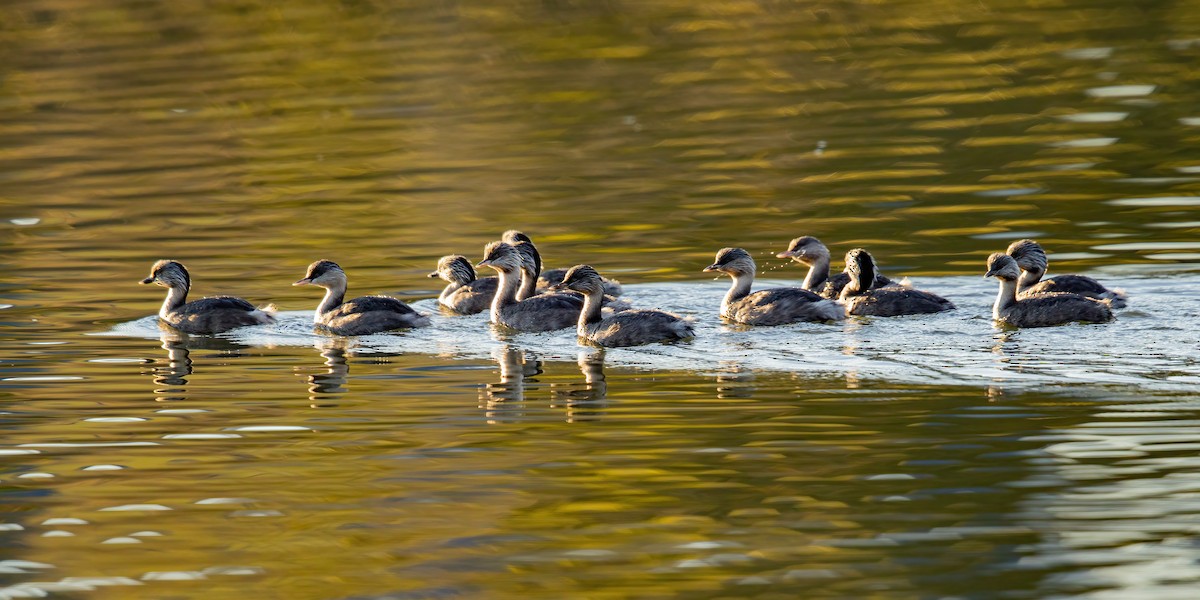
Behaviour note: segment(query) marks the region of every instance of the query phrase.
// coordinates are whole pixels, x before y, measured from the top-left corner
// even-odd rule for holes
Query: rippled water
[[[1200,580],[1198,534],[1200,232],[1200,3],[1180,2],[465,2],[148,3],[130,0],[13,0],[0,9],[0,413],[0,598],[588,598],[1001,597],[1190,598]],[[471,255],[510,226],[532,234],[551,267],[584,261],[623,281],[631,301],[695,316],[699,335],[691,343],[603,351],[578,345],[570,332],[511,335],[492,331],[484,317],[435,317],[430,329],[350,339],[315,335],[307,323],[316,293],[289,287],[312,259],[332,258],[348,269],[353,293],[394,293],[435,314],[436,285],[424,276],[443,253]],[[726,284],[698,272],[721,246],[744,246],[759,260],[761,285],[795,284],[803,273],[773,257],[792,236],[817,235],[838,255],[857,244],[871,248],[886,272],[953,299],[960,310],[933,316],[752,329],[722,325],[713,316]],[[1051,251],[1051,273],[1086,272],[1128,292],[1131,302],[1112,324],[1001,332],[988,317],[996,283],[980,279],[987,254],[1030,235]],[[154,319],[162,290],[136,286],[156,258],[186,262],[198,295],[230,293],[281,307],[281,323],[202,338],[160,329]]]

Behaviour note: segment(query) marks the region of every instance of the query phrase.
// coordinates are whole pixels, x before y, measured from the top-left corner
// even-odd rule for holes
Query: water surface
[[[1193,598],[1200,575],[1196,539],[1200,288],[1200,88],[1200,6],[1195,2],[640,2],[234,2],[157,4],[126,0],[13,0],[0,9],[0,179],[0,598],[600,598],[989,597]],[[316,292],[288,286],[318,257],[344,265],[354,293],[393,293],[434,314],[437,283],[425,277],[443,253],[478,258],[484,244],[513,226],[535,237],[550,267],[586,262],[624,282],[631,301],[696,317],[698,338],[683,344],[603,351],[578,345],[571,332],[514,335],[491,330],[485,318],[436,315],[433,329],[350,339],[316,335],[306,323]],[[726,284],[698,272],[721,246],[745,246],[759,262],[761,285],[796,284],[803,273],[773,257],[793,236],[818,235],[838,257],[856,245],[870,248],[887,273],[952,298],[960,310],[925,318],[866,319],[755,330],[721,324],[713,315]],[[1037,237],[1051,253],[1052,273],[1085,272],[1129,292],[1130,304],[1110,325],[998,331],[987,316],[996,283],[981,279],[986,256],[1020,237]],[[162,290],[135,285],[159,257],[187,263],[198,295],[230,293],[281,308],[281,323],[214,336],[179,336],[154,322]]]

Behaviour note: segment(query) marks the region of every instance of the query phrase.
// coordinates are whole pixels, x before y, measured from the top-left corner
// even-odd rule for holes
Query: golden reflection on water
[[[156,3],[121,0],[17,0],[0,7],[3,195],[0,204],[0,550],[42,566],[0,564],[0,587],[42,581],[78,597],[240,598],[264,590],[294,598],[365,597],[812,597],[1023,596],[1194,588],[1191,478],[1192,374],[1179,351],[1155,346],[1175,309],[1186,324],[1198,223],[1195,65],[1200,58],[1198,3],[1077,2],[516,2]],[[558,352],[497,331],[491,361],[444,339],[424,354],[410,335],[383,349],[332,338],[302,347],[163,333],[158,340],[87,335],[154,313],[163,296],[133,284],[156,258],[178,258],[191,268],[196,295],[232,294],[307,312],[316,300],[288,285],[308,262],[329,257],[353,272],[355,291],[426,299],[438,293],[424,276],[443,253],[471,255],[511,226],[532,234],[551,267],[588,262],[630,284],[694,279],[697,299],[710,291],[698,272],[716,248],[735,245],[765,256],[802,234],[818,235],[839,257],[849,246],[871,246],[891,275],[978,275],[983,257],[1019,236],[1039,237],[1063,273],[1109,266],[1166,275],[1140,283],[1159,294],[1117,321],[1137,343],[1111,349],[1078,334],[1089,353],[1067,357],[1055,337],[992,331],[983,302],[970,295],[959,326],[981,331],[947,367],[938,323],[907,347],[904,325],[854,321],[843,330],[775,334],[789,369],[758,369],[764,350],[736,327],[647,359],[637,368],[594,349]],[[798,268],[765,259],[762,276],[799,280]],[[889,362],[920,380],[879,378],[877,364]],[[706,359],[683,370],[656,365],[687,353]],[[1069,384],[1082,373],[1133,387]],[[830,350],[818,369],[804,362],[811,346]],[[961,373],[986,384],[929,385]],[[88,591],[66,577],[109,577]]]

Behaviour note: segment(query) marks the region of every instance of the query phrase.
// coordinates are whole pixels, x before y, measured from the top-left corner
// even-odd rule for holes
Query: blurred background
[[[1200,0],[430,0],[5,0],[0,18],[0,597],[373,599],[510,598],[1188,598],[1199,583],[1196,322],[1200,314]],[[440,282],[425,277],[444,253],[479,259],[483,245],[511,227],[530,234],[551,268],[585,262],[622,281],[632,301],[699,317],[695,343],[604,352],[578,346],[571,332],[513,336],[489,330],[483,317],[438,317],[430,329],[352,340],[312,335],[313,290],[289,287],[316,258],[336,260],[348,271],[352,295],[391,292],[433,313]],[[792,237],[819,236],[836,258],[858,244],[870,248],[885,271],[952,298],[961,310],[936,316],[749,330],[721,325],[714,314],[726,284],[699,272],[721,246],[747,247],[765,279],[797,283],[803,272],[773,257]],[[1036,237],[1052,255],[1051,273],[1086,272],[1130,289],[1131,304],[1112,325],[1012,332],[993,329],[983,259],[1019,237]],[[189,266],[195,295],[234,294],[284,309],[286,323],[218,337],[182,337],[153,324],[163,290],[135,285],[161,257]]]
[[[853,245],[869,245],[889,272],[947,274],[982,273],[982,258],[1022,235],[1038,237],[1065,271],[1124,262],[1188,268],[1200,255],[1195,237],[1200,138],[1200,8],[1195,1],[692,2],[540,1],[523,2],[217,1],[175,3],[114,0],[13,0],[2,8],[2,149],[3,281],[146,312],[157,303],[127,286],[159,257],[183,260],[206,290],[236,288],[255,298],[308,298],[287,285],[318,257],[340,261],[359,285],[417,295],[434,293],[424,275],[442,253],[476,254],[505,228],[522,228],[542,244],[549,264],[588,262],[633,281],[694,278],[717,248],[735,244],[767,257],[798,235],[816,235],[839,257]],[[86,270],[86,277],[59,278],[52,271],[65,264]]]

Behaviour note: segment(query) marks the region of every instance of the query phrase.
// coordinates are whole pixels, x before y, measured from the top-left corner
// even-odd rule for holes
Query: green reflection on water
[[[0,382],[4,448],[41,451],[0,457],[0,519],[26,528],[0,531],[6,555],[55,565],[49,572],[0,574],[0,585],[81,576],[141,577],[152,572],[200,573],[206,579],[101,587],[79,596],[244,598],[246,589],[277,590],[291,599],[413,594],[409,597],[736,597],[974,595],[988,589],[1021,597],[1156,584],[1153,571],[1102,569],[1150,550],[1126,547],[1132,539],[1175,559],[1174,582],[1194,583],[1194,556],[1170,543],[1193,534],[1186,489],[1162,492],[1159,506],[1120,486],[1134,479],[1188,481],[1190,450],[1084,426],[1193,418],[1186,392],[1151,394],[1095,386],[1019,391],[738,370],[735,360],[719,373],[607,369],[571,356],[534,357],[510,348],[498,364],[447,355],[370,356],[333,345],[313,350],[81,336],[155,312],[162,295],[134,285],[154,260],[171,256],[191,266],[197,294],[231,293],[297,310],[312,308],[313,298],[288,286],[313,259],[330,257],[348,268],[353,292],[433,296],[427,273],[442,253],[475,254],[503,230],[519,226],[539,240],[550,267],[587,261],[629,283],[696,279],[716,248],[739,244],[765,260],[802,233],[819,236],[838,254],[868,244],[891,275],[979,274],[983,258],[1013,237],[1038,236],[1065,270],[1163,263],[1168,273],[1195,270],[1195,256],[1156,246],[1195,240],[1198,148],[1195,67],[1200,56],[1198,2],[525,2],[176,2],[17,0],[0,7],[0,122],[6,142],[0,150],[0,304],[0,374],[57,379]],[[1097,504],[1142,515],[1125,534],[1098,525],[1076,482],[1122,492]],[[1091,455],[1050,447],[1074,436],[1111,446]],[[161,504],[171,511],[101,512],[122,504]],[[85,518],[87,526],[42,526],[44,518]],[[149,529],[139,544],[101,544]],[[258,431],[238,428],[281,425],[306,430]],[[1112,416],[1145,402],[1142,416]],[[800,279],[791,265],[770,276]],[[204,569],[245,566],[243,575]],[[1080,529],[1100,538],[1074,543]]]

